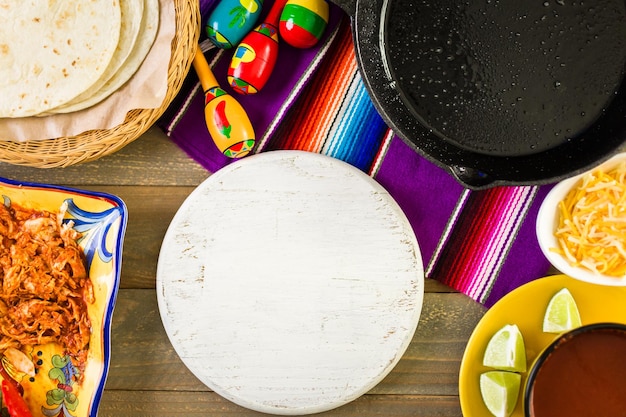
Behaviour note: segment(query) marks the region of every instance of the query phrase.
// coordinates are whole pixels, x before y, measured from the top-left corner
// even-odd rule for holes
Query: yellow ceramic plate
[[[479,389],[479,375],[490,369],[482,365],[482,359],[487,344],[492,335],[505,324],[516,324],[522,333],[525,343],[528,367],[530,367],[536,357],[557,335],[542,332],[542,326],[545,310],[551,297],[562,288],[568,288],[577,303],[583,324],[602,322],[617,322],[626,323],[626,288],[596,285],[577,280],[564,275],[559,275],[536,280],[518,288],[505,296],[488,310],[476,327],[469,340],[461,364],[459,382],[459,393],[463,417],[488,417],[492,415],[484,405]],[[523,373],[518,403],[512,417],[523,417],[523,390],[527,374]]]
[[[89,274],[93,284],[95,302],[87,306],[92,328],[89,351],[83,374],[79,376],[69,357],[65,355],[61,347],[55,344],[29,346],[28,353],[35,365],[36,373],[34,378],[22,373],[8,372],[23,388],[25,398],[34,417],[42,416],[95,417],[104,386],[110,358],[110,324],[120,279],[122,245],[127,219],[127,209],[120,199],[111,195],[40,184],[14,182],[0,178],[0,202],[6,205],[17,204],[23,207],[57,212],[65,201],[68,206],[64,221],[73,220],[75,229],[83,234],[79,243],[86,255]]]

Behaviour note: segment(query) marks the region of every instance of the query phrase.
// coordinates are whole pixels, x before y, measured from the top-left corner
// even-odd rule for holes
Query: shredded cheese
[[[559,220],[555,234],[560,247],[552,249],[564,256],[572,266],[583,267],[595,272],[611,276],[620,277],[626,275],[626,162],[608,171],[597,170],[585,175],[560,203],[558,208]]]

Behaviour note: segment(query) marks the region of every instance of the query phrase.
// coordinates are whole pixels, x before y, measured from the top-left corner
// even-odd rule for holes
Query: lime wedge
[[[560,333],[571,330],[582,325],[577,305],[573,297],[567,288],[563,288],[552,297],[547,307],[543,323],[543,332],[550,333]]]
[[[484,402],[489,411],[496,417],[507,417],[511,415],[517,403],[521,382],[521,375],[517,373],[502,371],[488,371],[480,375],[480,391]]]
[[[489,367],[501,370],[519,372],[525,372],[527,368],[526,360],[525,345],[522,335],[517,325],[513,325],[507,324],[495,333],[488,342],[483,359],[483,365]]]

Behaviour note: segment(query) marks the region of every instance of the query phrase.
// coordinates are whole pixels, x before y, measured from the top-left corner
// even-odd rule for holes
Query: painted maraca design
[[[228,49],[238,44],[255,26],[261,13],[263,0],[222,0],[215,8],[207,20],[206,31],[208,38],[218,47],[224,49]]]
[[[281,12],[288,0],[276,0],[264,21],[246,36],[238,46],[231,61],[227,76],[229,85],[237,92],[243,94],[255,94],[264,87],[274,68],[278,56],[279,44],[278,25]]]
[[[210,134],[219,150],[226,156],[232,158],[239,158],[248,154],[252,149],[255,143],[255,134],[247,114],[238,101],[220,87],[207,62],[200,48],[198,48],[194,57],[193,64],[205,93],[205,121]]]
[[[279,32],[282,39],[291,46],[298,48],[309,48],[314,46],[321,38],[327,26],[329,18],[329,8],[328,3],[324,0],[288,0],[281,14],[279,26]]]

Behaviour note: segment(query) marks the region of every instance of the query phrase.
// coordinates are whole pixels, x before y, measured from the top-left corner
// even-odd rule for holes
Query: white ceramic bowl
[[[579,179],[585,175],[602,167],[609,170],[616,166],[620,163],[626,161],[626,153],[620,153],[601,164],[591,170],[577,176],[569,178],[558,183],[548,194],[542,204],[539,211],[536,226],[536,233],[542,251],[547,258],[556,269],[565,274],[579,280],[601,285],[618,286],[626,286],[626,276],[618,277],[610,276],[594,272],[585,268],[572,266],[565,257],[551,250],[558,247],[558,243],[554,234],[558,220],[558,204],[577,183]]]

